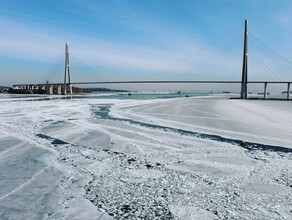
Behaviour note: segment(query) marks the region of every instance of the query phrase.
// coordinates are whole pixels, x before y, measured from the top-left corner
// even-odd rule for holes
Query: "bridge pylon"
[[[71,76],[70,69],[70,65],[69,48],[67,42],[65,45],[65,66],[64,83],[64,93],[66,96],[67,92],[67,85],[69,88],[69,94],[72,94]],[[68,84],[67,81],[67,74],[68,76]]]
[[[242,76],[241,87],[241,99],[247,99],[247,93],[248,93],[247,89],[247,85],[248,67],[248,20],[245,20],[244,38],[243,56]]]

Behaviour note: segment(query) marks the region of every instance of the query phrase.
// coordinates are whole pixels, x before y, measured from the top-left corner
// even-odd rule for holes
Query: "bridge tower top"
[[[67,43],[65,45],[65,66],[64,83],[64,93],[66,96],[67,92],[67,84],[69,87],[69,93],[72,94],[71,76],[70,67],[70,62],[69,51],[69,47]],[[67,82],[67,75],[68,77],[68,85]]]

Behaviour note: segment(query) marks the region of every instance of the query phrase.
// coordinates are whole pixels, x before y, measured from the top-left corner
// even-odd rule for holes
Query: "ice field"
[[[37,96],[29,97],[0,95],[0,219],[195,219],[292,219],[292,101],[232,100],[222,96],[213,96],[163,99],[148,99],[142,100],[107,98],[100,99],[77,97],[70,99],[62,99],[52,96]]]

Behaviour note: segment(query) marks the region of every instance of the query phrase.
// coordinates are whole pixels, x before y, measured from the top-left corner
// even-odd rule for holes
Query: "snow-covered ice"
[[[290,134],[292,130],[292,102],[276,101],[230,100],[224,97],[202,97],[142,100],[94,99],[79,98],[69,99],[59,99],[55,97],[40,96],[28,98],[0,98],[0,219],[232,219],[292,219],[292,138]]]

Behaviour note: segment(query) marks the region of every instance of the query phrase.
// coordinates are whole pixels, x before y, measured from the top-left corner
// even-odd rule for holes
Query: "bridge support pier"
[[[53,85],[49,86],[49,94],[53,94],[53,86],[51,86]]]
[[[71,96],[72,94],[72,85],[70,83],[69,88],[69,92]]]
[[[290,81],[287,85],[287,100],[291,99],[290,98],[290,83],[291,85]]]
[[[267,87],[268,83],[266,81],[264,84],[264,99],[267,99]]]
[[[62,88],[60,84],[58,87],[58,95],[61,95],[62,93],[61,88]]]

